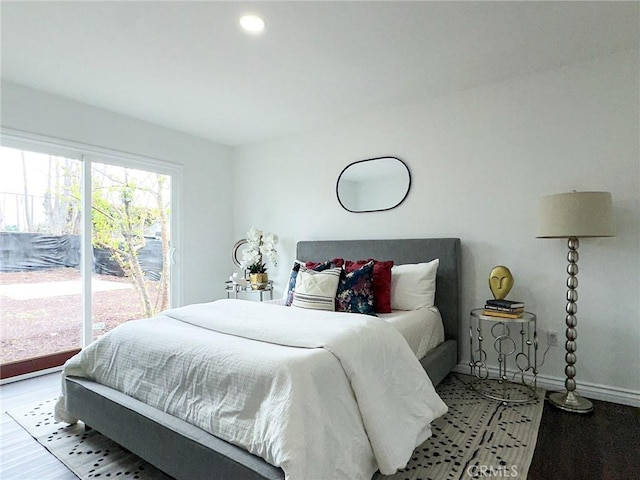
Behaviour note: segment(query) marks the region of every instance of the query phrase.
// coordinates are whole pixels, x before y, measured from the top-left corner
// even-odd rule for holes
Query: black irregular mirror
[[[336,189],[337,198],[342,207],[351,212],[359,213],[389,210],[400,205],[409,193],[411,182],[410,172],[406,164],[396,157],[378,157],[354,162],[343,169],[337,180]]]

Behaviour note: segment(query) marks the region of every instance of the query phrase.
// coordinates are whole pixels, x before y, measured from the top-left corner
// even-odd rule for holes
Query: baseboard
[[[640,391],[616,388],[604,385],[578,381],[578,385],[577,392],[581,395],[588,398],[631,406],[640,407]],[[549,391],[559,391],[564,390],[564,376],[563,378],[539,374],[537,378],[537,385]],[[470,368],[468,364],[459,363],[454,369],[455,373],[470,374]],[[491,376],[497,377],[498,373],[498,368],[489,366],[488,369]],[[507,370],[508,376],[514,375],[515,371]]]
[[[53,367],[24,374],[7,378],[0,380],[0,385],[3,385],[11,383],[52,373],[58,372],[62,372],[64,366],[60,365],[62,366]]]

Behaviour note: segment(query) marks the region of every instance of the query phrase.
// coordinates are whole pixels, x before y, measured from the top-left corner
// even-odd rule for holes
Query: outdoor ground
[[[26,272],[0,272],[0,298],[1,338],[0,364],[72,349],[80,348],[81,336],[81,319],[80,270],[72,268],[55,269]],[[104,329],[94,330],[94,339],[123,322],[141,317],[143,312],[140,296],[127,278],[94,274],[93,311],[94,324],[104,322]],[[152,301],[156,300],[159,282],[147,281]]]

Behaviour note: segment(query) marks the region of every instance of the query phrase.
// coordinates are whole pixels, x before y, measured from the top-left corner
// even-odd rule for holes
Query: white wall
[[[100,109],[14,84],[2,82],[1,126],[4,127],[163,160],[183,166],[183,178],[181,223],[182,231],[173,233],[182,235],[182,251],[177,254],[183,264],[183,302],[188,303],[208,301],[224,296],[223,282],[228,278],[230,248],[234,242],[232,234],[232,213],[228,206],[228,200],[231,196],[231,149],[208,141]]]
[[[510,268],[517,282],[509,297],[524,300],[528,309],[538,314],[539,330],[556,329],[563,338],[566,283],[566,241],[535,239],[537,200],[544,195],[574,190],[602,190],[612,192],[618,234],[616,238],[582,239],[580,249],[577,385],[602,398],[630,397],[640,400],[640,260],[639,59],[637,50],[429,100],[414,98],[349,119],[338,121],[322,130],[236,149],[234,237],[242,238],[251,225],[280,234],[280,266],[269,271],[282,294],[298,240],[312,239],[461,237],[463,246],[463,311],[478,307],[489,297],[488,278],[491,267],[502,263]],[[355,214],[342,210],[335,197],[335,180],[343,168],[352,161],[384,155],[396,155],[409,165],[413,181],[410,195],[399,208],[386,212]],[[562,345],[551,349],[541,370],[542,378],[559,386],[564,379],[564,349]],[[468,361],[468,343],[462,341],[463,361]],[[249,187],[258,183],[264,187],[258,192]],[[542,333],[540,355],[547,343]]]

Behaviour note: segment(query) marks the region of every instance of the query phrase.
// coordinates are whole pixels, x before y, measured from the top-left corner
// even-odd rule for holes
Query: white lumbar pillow
[[[430,262],[413,264],[394,265],[391,270],[391,308],[394,310],[415,310],[421,308],[434,306],[436,287],[436,276],[439,263],[439,258]]]
[[[310,309],[335,311],[335,298],[342,270],[340,267],[332,268],[319,272],[304,267],[300,267],[296,280],[295,290],[293,295],[292,306]]]

